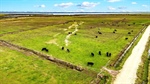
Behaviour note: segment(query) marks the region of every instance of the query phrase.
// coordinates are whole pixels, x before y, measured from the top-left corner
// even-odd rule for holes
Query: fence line
[[[125,55],[133,45],[139,36],[146,28],[146,27],[142,29],[141,30],[134,38],[130,43],[131,44],[128,44],[125,48],[125,50],[124,48],[122,52],[121,50],[121,53],[120,53],[115,61],[112,61],[114,62],[109,65],[112,66],[116,67]]]

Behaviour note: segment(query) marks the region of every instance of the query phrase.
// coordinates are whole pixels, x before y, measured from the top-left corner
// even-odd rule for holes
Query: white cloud
[[[130,4],[137,4],[137,2],[133,2]]]
[[[147,5],[142,5],[142,6],[147,8],[149,6]]]
[[[116,10],[116,8],[110,6],[109,5],[108,10]]]
[[[101,3],[98,3],[88,2],[84,2],[82,3],[77,5],[78,7],[85,8],[92,8],[98,5],[99,4]]]
[[[106,0],[109,2],[118,2],[122,0],[120,0]]]
[[[43,4],[39,6],[42,8],[43,8],[47,7]]]
[[[67,3],[56,4],[53,6],[60,7],[67,8],[73,5],[73,3],[69,2]]]

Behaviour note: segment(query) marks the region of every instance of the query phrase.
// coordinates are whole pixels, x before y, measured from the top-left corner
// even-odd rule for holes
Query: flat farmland
[[[70,69],[64,68],[48,61],[40,58],[36,56],[32,55],[24,54],[15,50],[12,50],[7,47],[3,46],[0,43],[0,54],[1,52],[0,59],[0,78],[1,84],[30,84],[38,84],[36,83],[45,84],[56,84],[60,83],[62,84],[66,83],[79,84],[86,84],[90,82],[93,78],[90,76],[86,74],[81,73]],[[70,75],[73,74],[75,75]]]
[[[110,63],[109,62],[109,61],[113,61],[118,55],[134,38],[143,28],[147,27],[148,26],[145,26],[150,24],[150,19],[149,21],[150,16],[147,14],[118,14],[114,15],[87,15],[65,16],[51,16],[53,15],[47,16],[31,16],[25,17],[11,18],[1,19],[0,22],[0,39],[11,43],[17,45],[30,49],[34,50],[41,53],[50,55],[51,56],[65,61],[76,65],[81,66],[86,69],[97,73],[105,66]],[[88,66],[87,63],[92,61],[93,65]],[[42,51],[43,48],[45,48],[49,51]],[[109,54],[109,56],[107,56],[107,51]],[[6,54],[2,54],[0,55],[4,55]]]

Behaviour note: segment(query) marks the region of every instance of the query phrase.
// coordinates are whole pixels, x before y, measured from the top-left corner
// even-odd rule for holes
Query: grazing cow
[[[112,32],[115,33],[115,31]]]
[[[130,26],[130,24],[127,25]]]
[[[94,56],[94,53],[91,53],[91,56]]]
[[[72,32],[68,32],[68,34],[72,34]]]
[[[48,52],[48,49],[46,48],[42,48],[41,52],[42,51],[44,51]]]
[[[67,52],[70,52],[69,48],[68,50],[67,48]]]
[[[99,51],[99,55],[101,55],[101,51]]]
[[[87,62],[87,66],[93,66],[95,64],[92,62]]]
[[[62,47],[62,50],[64,50],[64,47]]]
[[[99,31],[98,32],[99,34],[103,34]]]
[[[116,29],[113,31],[118,31]]]
[[[131,34],[131,32],[128,32],[128,34]]]
[[[133,32],[133,30],[130,31]]]
[[[77,35],[77,33],[73,34],[76,35]]]
[[[107,58],[109,56],[109,52],[107,52],[106,54]]]
[[[111,57],[111,53],[109,53],[109,57]]]
[[[98,36],[95,37],[98,38]]]
[[[128,38],[125,38],[125,40],[128,40]]]

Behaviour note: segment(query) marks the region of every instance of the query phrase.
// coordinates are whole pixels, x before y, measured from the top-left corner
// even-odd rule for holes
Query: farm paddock
[[[13,44],[16,45],[36,51],[43,54],[49,55],[55,58],[71,63],[75,65],[80,66],[86,70],[97,73],[99,73],[104,66],[109,66],[111,62],[115,60],[119,55],[122,50],[128,45],[129,45],[134,38],[143,28],[148,27],[146,26],[150,24],[149,18],[150,18],[149,14],[116,14],[112,15],[86,15],[64,16],[56,16],[48,15],[50,16],[38,15],[34,16],[9,18],[4,18],[0,19],[0,40],[3,40]],[[82,80],[82,78],[87,77],[87,79],[86,83],[90,81],[91,83],[92,79],[92,78],[84,73],[80,72],[82,73],[77,72],[77,73],[81,74],[85,74],[85,76],[80,76]],[[69,75],[72,73],[78,75],[75,71],[69,70],[73,72],[70,72],[64,71],[67,76],[66,77],[69,81]],[[7,48],[5,52],[3,52],[0,56],[5,59],[3,56],[6,55],[8,56],[9,59],[10,55],[6,54]],[[47,66],[43,64],[43,66],[41,63],[41,67],[45,67],[51,68],[51,66]],[[60,82],[58,81],[57,76],[54,76],[56,83]],[[79,78],[73,78],[78,80],[75,80],[80,83],[85,82],[83,81],[79,82]],[[57,67],[59,66],[57,65],[52,63],[52,66]],[[12,53],[11,54],[15,53],[11,50],[7,50]],[[56,69],[54,73],[58,74]],[[1,59],[2,64],[5,62]],[[17,73],[17,69],[14,68],[13,71],[14,69]],[[16,51],[14,51],[18,53],[20,52]],[[18,56],[23,56],[19,54]],[[9,73],[12,72],[8,70]],[[62,81],[59,83],[63,83],[63,81]],[[31,59],[29,59],[30,63]],[[1,72],[2,74],[5,72]],[[3,49],[0,50],[1,52]],[[25,57],[28,58],[29,56]],[[40,58],[37,59],[41,60]],[[24,56],[27,54],[23,55]],[[7,66],[10,64],[6,65]]]

